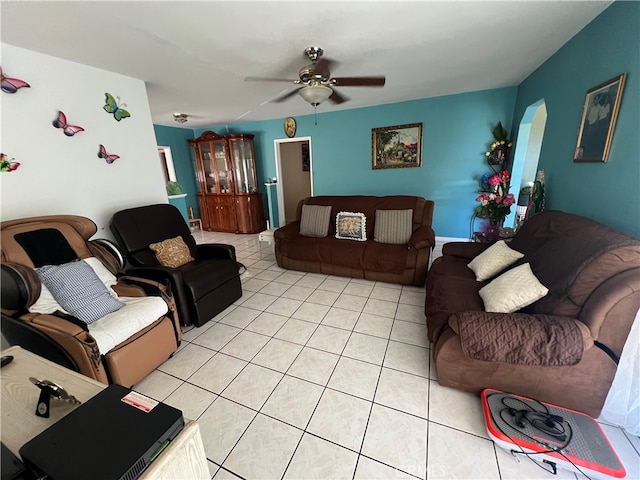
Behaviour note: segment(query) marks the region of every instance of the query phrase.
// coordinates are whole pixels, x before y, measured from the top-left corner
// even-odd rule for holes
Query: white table
[[[29,381],[29,377],[49,380],[59,384],[83,403],[104,389],[106,385],[60,366],[15,345],[3,351],[1,355],[10,355],[14,357],[13,361],[0,370],[1,394],[0,402],[1,420],[0,436],[4,444],[19,458],[19,449],[27,442],[79,406],[52,398],[49,418],[35,416],[35,407],[41,391]],[[198,424],[194,421],[185,419],[185,427],[139,478],[145,479],[211,479]]]

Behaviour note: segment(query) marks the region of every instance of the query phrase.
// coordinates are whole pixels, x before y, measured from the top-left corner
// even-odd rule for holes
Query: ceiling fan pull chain
[[[317,125],[317,106],[314,106],[314,125],[318,126]]]

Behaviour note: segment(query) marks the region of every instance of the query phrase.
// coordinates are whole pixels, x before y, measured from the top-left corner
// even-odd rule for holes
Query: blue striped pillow
[[[120,309],[125,305],[112,296],[92,268],[85,262],[81,260],[59,265],[47,265],[36,269],[37,274],[41,281],[50,291],[56,301],[70,314],[88,324],[92,323],[110,313]]]

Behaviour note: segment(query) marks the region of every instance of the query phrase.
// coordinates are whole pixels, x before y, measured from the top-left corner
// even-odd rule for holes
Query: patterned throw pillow
[[[85,261],[76,261],[61,265],[49,265],[38,268],[36,272],[41,281],[49,290],[55,299],[66,312],[89,324],[121,308],[124,304],[112,296],[93,269]]]
[[[485,286],[479,292],[485,306],[486,312],[510,313],[521,309],[544,297],[548,293],[548,289],[540,283],[531,270],[529,262],[512,269],[501,275]]]
[[[495,243],[473,259],[467,266],[476,274],[476,281],[484,281],[489,279],[511,265],[524,256],[523,254],[509,247],[503,239]]]
[[[359,241],[366,241],[366,217],[363,213],[345,212],[339,212],[336,216],[336,232],[335,237],[339,239],[347,239]]]
[[[177,236],[177,237],[165,240],[161,242],[150,244],[149,247],[155,254],[157,259],[162,266],[173,268],[176,268],[186,264],[194,260],[191,256],[189,248],[184,241],[181,236]]]
[[[303,204],[302,208],[300,226],[300,235],[319,238],[328,236],[329,225],[331,213],[331,206],[311,205]]]
[[[376,242],[390,244],[408,244],[412,234],[412,227],[413,209],[407,209],[405,210],[376,210],[375,224],[374,229],[374,239]]]

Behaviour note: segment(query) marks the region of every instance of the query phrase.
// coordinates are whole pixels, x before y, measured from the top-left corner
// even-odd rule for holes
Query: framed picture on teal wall
[[[606,162],[608,158],[625,82],[626,72],[594,87],[587,91],[583,111],[574,158],[574,162]]]
[[[372,169],[378,169],[417,167],[421,167],[422,143],[422,123],[375,128],[372,129]]]

